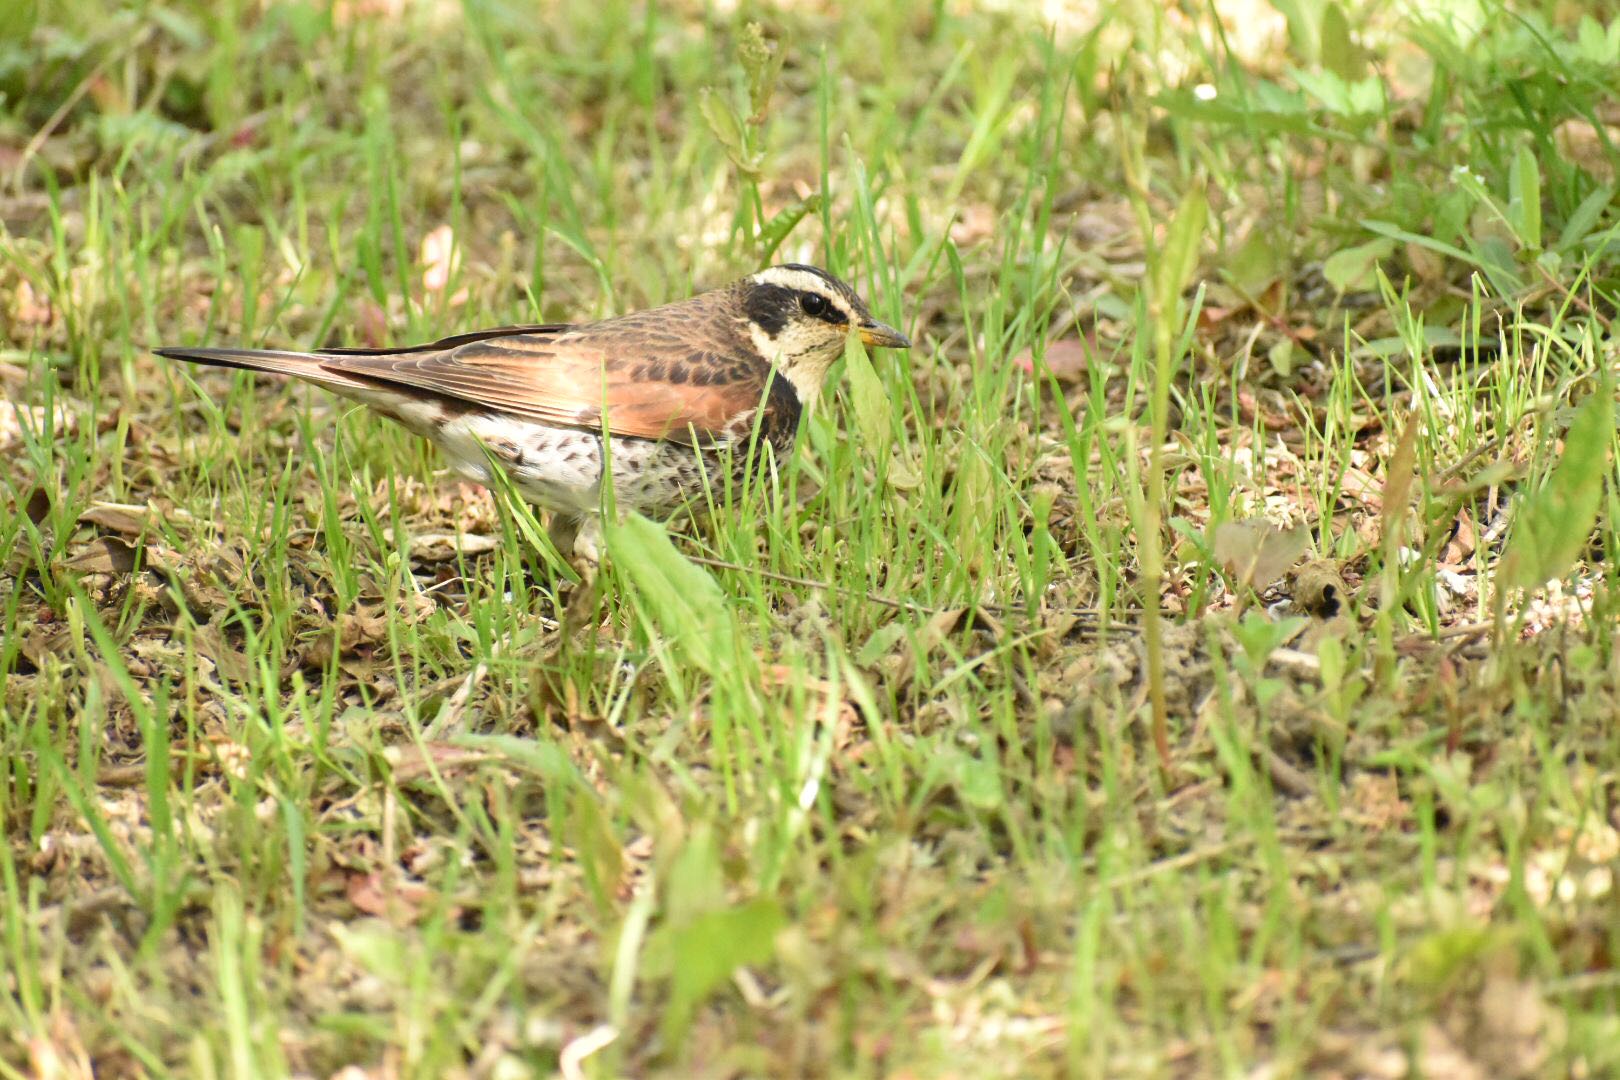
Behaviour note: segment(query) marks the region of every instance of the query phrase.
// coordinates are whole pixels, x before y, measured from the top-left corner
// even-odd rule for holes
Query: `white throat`
[[[837,355],[836,351],[830,354],[819,341],[813,348],[807,343],[796,343],[790,331],[786,330],[773,339],[762,328],[748,323],[748,333],[757,352],[768,360],[793,388],[803,410],[808,413],[818,401],[826,374]],[[794,349],[795,343],[803,346],[799,352]]]

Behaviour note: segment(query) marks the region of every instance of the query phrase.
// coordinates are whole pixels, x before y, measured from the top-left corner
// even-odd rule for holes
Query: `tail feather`
[[[224,348],[161,347],[153,350],[154,354],[173,360],[294,376],[334,389],[356,389],[373,388],[374,384],[344,373],[332,370],[325,365],[324,358],[315,354],[282,351]]]

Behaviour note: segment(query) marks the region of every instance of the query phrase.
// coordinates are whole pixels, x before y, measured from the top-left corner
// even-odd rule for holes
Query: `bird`
[[[854,332],[867,347],[906,349],[912,344],[903,332],[876,319],[856,290],[818,266],[779,264],[684,300],[595,322],[515,325],[462,333],[427,344],[394,348],[330,348],[300,351],[214,347],[158,347],[152,352],[166,359],[296,377],[368,407],[437,446],[457,473],[488,485],[501,468],[521,498],[551,513],[548,531],[555,547],[583,575],[593,575],[603,548],[604,476],[609,477],[613,507],[667,518],[729,470],[733,479],[792,449],[802,417],[817,403],[825,375]]]

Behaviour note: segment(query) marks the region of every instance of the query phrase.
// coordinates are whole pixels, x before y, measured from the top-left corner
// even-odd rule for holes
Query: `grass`
[[[1105,4],[1088,14],[948,5],[700,5],[99,2],[10,7],[0,40],[0,1076],[47,1075],[468,1075],[1608,1075],[1618,1069],[1616,529],[1613,393],[1619,30],[1559,5]],[[659,302],[791,256],[844,274],[917,348],[845,358],[795,452],[759,490],[713,492],[710,520],[617,526],[596,627],[560,634],[556,569],[535,514],[503,492],[461,486],[408,434],[304,387],[158,362],[153,343],[403,343],[497,322],[592,318]],[[1340,602],[1306,605],[1311,580]]]

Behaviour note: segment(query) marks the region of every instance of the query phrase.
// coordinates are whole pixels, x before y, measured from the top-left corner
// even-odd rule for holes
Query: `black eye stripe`
[[[843,311],[826,297],[818,293],[804,291],[799,294],[800,308],[807,314],[832,324],[839,325],[847,322],[847,317]]]

